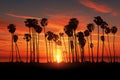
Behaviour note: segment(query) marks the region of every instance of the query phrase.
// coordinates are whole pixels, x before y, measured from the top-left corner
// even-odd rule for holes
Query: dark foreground
[[[115,79],[119,80],[120,78],[120,63],[58,63],[60,64],[56,63],[38,63],[40,64],[36,63],[0,63],[0,75],[1,80],[4,80],[6,78],[8,80],[8,79],[13,80],[11,79],[20,80],[24,80],[25,78],[32,80],[43,80],[47,79],[51,80],[55,79],[56,80],[66,80],[71,79],[73,80],[80,79],[78,80],[83,79],[81,80],[86,79],[92,80],[90,79],[100,80],[100,79],[104,80],[104,78],[107,78],[107,80],[111,78],[111,79]]]

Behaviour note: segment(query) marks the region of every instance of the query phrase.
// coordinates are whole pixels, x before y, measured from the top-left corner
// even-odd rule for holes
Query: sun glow
[[[54,58],[57,63],[63,62],[62,61],[62,53],[60,49],[57,49],[55,53],[54,54]]]

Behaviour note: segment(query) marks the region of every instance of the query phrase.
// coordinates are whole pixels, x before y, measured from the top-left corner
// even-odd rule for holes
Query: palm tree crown
[[[14,33],[16,29],[15,25],[13,24],[9,24],[8,27],[10,33]]]
[[[111,28],[111,31],[114,35],[117,31],[117,28],[118,27],[114,26]]]

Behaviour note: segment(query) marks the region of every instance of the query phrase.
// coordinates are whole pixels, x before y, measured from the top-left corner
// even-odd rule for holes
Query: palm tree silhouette
[[[16,55],[16,62],[20,62],[19,61],[21,62],[21,57],[19,51],[18,44],[17,46],[18,36],[17,35],[13,35],[14,43],[15,43]]]
[[[73,35],[73,31],[71,27],[68,26],[70,25],[65,25],[64,30],[65,34],[66,33],[68,37],[68,43],[69,55],[69,62],[71,62],[70,54],[71,50],[70,52],[71,48],[71,45],[69,45],[73,43],[70,42]],[[73,39],[72,38],[72,40],[73,40]],[[72,54],[73,54],[73,53],[72,52]],[[72,58],[73,58],[73,57],[72,56]]]
[[[102,62],[104,62],[104,48],[105,42],[104,44],[105,39],[104,35],[105,29],[108,25],[104,20],[101,25],[102,33],[101,39],[103,43],[102,46]]]
[[[12,52],[11,57],[11,62],[15,61],[14,60],[14,55],[13,50],[14,52],[13,45],[13,39],[14,33],[16,30],[16,26],[13,24],[9,24],[8,27],[9,32],[11,33],[12,39],[11,52]]]
[[[28,43],[31,39],[31,35],[26,33],[25,35],[24,33],[24,38],[22,38],[26,40],[27,47],[26,50],[27,48],[26,60],[27,64],[28,62]]]
[[[87,39],[88,45],[88,49],[89,59],[89,63],[91,59],[90,56],[90,47],[89,38],[88,38],[90,34],[89,30],[85,30],[84,33],[84,34]]]
[[[49,50],[48,57],[48,61],[50,62],[54,61],[52,60],[53,58],[52,59],[53,55],[52,49],[54,48],[51,48],[52,44],[53,36],[54,38],[53,32],[49,31],[47,32],[46,33],[46,39],[48,40],[49,44],[48,52]]]
[[[84,53],[84,47],[86,43],[86,39],[85,41],[83,32],[78,32],[77,35],[79,43],[81,54],[81,61],[82,63],[85,62]]]
[[[114,64],[115,62],[116,55],[115,50],[115,35],[117,31],[117,27],[115,26],[114,25],[111,29],[111,31],[113,35],[113,45],[114,57]]]
[[[107,33],[107,38],[109,51],[110,57],[110,62],[112,62],[112,58],[110,46],[109,35],[109,34],[111,31],[109,27],[106,27],[105,30],[106,35]]]
[[[30,40],[30,62],[34,61],[35,59],[35,33],[34,28],[38,23],[39,22],[35,19],[26,19],[26,21],[24,21],[24,22],[27,28],[28,26],[29,30],[29,34],[33,35],[32,36],[32,39]],[[33,44],[32,45],[32,41],[31,40],[33,40]],[[33,48],[32,49],[32,47],[33,47]]]
[[[36,49],[37,47],[37,61],[39,64],[39,35],[42,31],[42,29],[38,24],[37,26],[36,24],[35,29],[38,34],[37,43]]]
[[[46,51],[47,63],[48,61],[48,52],[47,41],[45,35],[46,31],[45,28],[48,24],[48,19],[46,18],[42,18],[42,20],[40,22],[41,25],[44,29],[44,34],[46,46]]]
[[[87,28],[90,33],[90,45],[92,57],[92,62],[94,62],[94,57],[93,52],[93,48],[92,35],[92,31],[93,31],[95,27],[94,28],[94,24],[90,23],[87,25]]]
[[[78,58],[77,53],[77,47],[76,42],[77,44],[76,39],[76,30],[78,26],[79,22],[77,19],[78,18],[71,18],[69,22],[69,27],[71,27],[73,31],[73,33],[74,37],[73,35],[74,39],[73,37],[75,44],[74,42],[75,48],[74,46],[75,51],[76,63],[78,60],[77,56]],[[74,55],[74,54],[73,53],[73,55]]]
[[[64,44],[65,54],[65,58],[67,62],[68,62],[67,49],[64,37],[64,33],[60,32],[59,34],[61,38],[62,37],[63,42]],[[63,52],[63,54],[64,54],[64,53]]]
[[[93,18],[95,19],[93,20],[96,24],[98,27],[98,36],[97,49],[97,61],[98,63],[99,53],[99,28],[103,21],[101,17],[99,16]]]

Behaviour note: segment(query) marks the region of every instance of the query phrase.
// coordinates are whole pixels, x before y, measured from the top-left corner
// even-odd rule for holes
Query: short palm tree
[[[115,34],[116,34],[118,29],[116,28],[118,27],[114,26],[111,28],[111,31],[113,35],[113,45],[114,57],[114,63],[115,61],[116,56],[115,49]]]
[[[31,39],[31,35],[27,33],[25,35],[24,33],[24,38],[22,38],[26,40],[27,47],[26,48],[27,52],[26,55],[26,61],[28,64],[28,43]]]
[[[13,39],[14,33],[16,30],[16,26],[13,24],[9,24],[8,27],[9,32],[10,32],[12,37],[12,41],[11,52],[11,62],[15,61],[14,60],[14,55],[13,51],[14,53],[13,44]]]
[[[82,63],[85,62],[84,51],[84,47],[86,43],[86,39],[85,41],[83,32],[78,32],[77,35],[79,43],[81,54],[81,61]]]
[[[48,61],[50,62],[54,61],[53,60],[52,61],[53,57],[52,46],[53,48],[52,44],[53,36],[54,38],[53,32],[49,31],[47,32],[46,33],[46,39],[48,40],[49,44],[48,53],[49,51],[48,56]]]
[[[67,62],[68,62],[67,49],[64,37],[64,33],[60,32],[59,34],[63,41],[65,52],[65,58]],[[64,53],[63,52],[63,54],[64,54]]]
[[[18,44],[17,46],[18,37],[19,36],[15,35],[13,37],[15,45],[16,53],[16,62],[20,62],[19,61],[21,62],[21,57],[19,51]]]
[[[112,62],[112,58],[110,46],[109,35],[111,31],[109,27],[106,27],[105,30],[106,35],[107,33],[107,38],[109,51],[110,57],[110,62]]]
[[[84,33],[84,34],[87,39],[88,45],[88,49],[89,59],[89,63],[91,59],[90,56],[90,47],[89,38],[88,38],[90,34],[89,30],[85,30]]]

